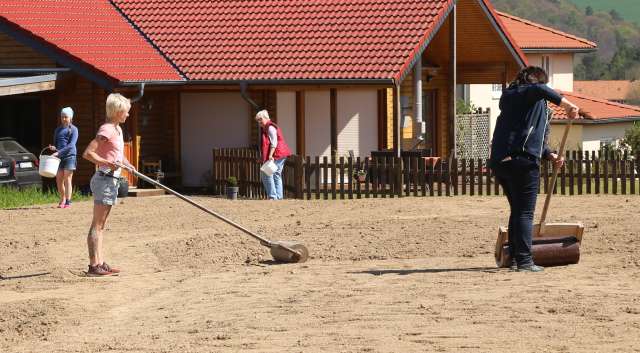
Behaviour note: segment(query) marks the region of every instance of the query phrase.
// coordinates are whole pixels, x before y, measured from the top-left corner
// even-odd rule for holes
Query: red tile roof
[[[269,0],[253,1],[231,0],[112,0],[191,80],[233,80],[363,79],[398,79],[419,48],[445,18],[453,0]]]
[[[640,81],[635,82],[622,80],[600,80],[598,81],[574,81],[574,92],[590,96],[594,96],[602,99],[611,100],[626,100],[631,92],[632,88],[636,85],[640,86]]]
[[[537,49],[552,49],[575,50],[596,50],[597,44],[586,39],[582,38],[551,28],[505,13],[499,12],[497,13],[517,43],[522,49],[530,51]]]
[[[81,62],[94,72],[100,73],[116,81],[178,80],[182,79],[178,72],[118,11],[108,0],[1,0],[0,5],[0,23],[36,41],[46,48],[66,57],[70,57],[75,62]]]
[[[603,122],[609,120],[627,119],[640,120],[640,107],[621,104],[601,99],[586,96],[574,93],[561,91],[560,93],[568,99],[580,107],[581,111],[585,111],[587,116],[582,117],[577,121],[586,123],[593,122]],[[567,120],[567,116],[565,110],[555,105],[551,104],[554,114],[554,120]]]

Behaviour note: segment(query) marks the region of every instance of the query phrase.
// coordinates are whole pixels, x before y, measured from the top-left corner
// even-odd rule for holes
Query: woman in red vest
[[[261,110],[256,115],[255,120],[260,124],[262,132],[262,139],[261,143],[262,159],[263,163],[270,160],[276,164],[277,170],[271,175],[261,172],[262,181],[268,197],[273,200],[283,199],[282,171],[287,157],[292,154],[282,134],[281,129],[270,120],[267,110]]]

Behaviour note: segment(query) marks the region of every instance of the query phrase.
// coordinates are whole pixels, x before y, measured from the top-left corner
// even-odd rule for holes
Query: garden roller
[[[247,229],[227,218],[213,211],[208,209],[183,195],[137,171],[121,165],[119,166],[134,174],[137,177],[147,182],[163,189],[186,202],[215,217],[238,229],[259,241],[261,245],[269,248],[273,259],[279,262],[292,263],[301,263],[306,261],[309,256],[308,250],[303,244],[292,241],[271,241]]]
[[[558,174],[558,168],[554,165],[552,177],[550,184],[547,189],[547,192],[541,216],[540,223],[533,226],[532,253],[534,263],[541,266],[560,266],[578,263],[580,256],[580,246],[585,226],[581,223],[546,223],[546,218],[551,196],[555,187]],[[508,228],[501,226],[499,229],[495,250],[495,259],[498,267],[510,267],[512,261],[509,250],[508,237]],[[565,152],[565,145],[573,120],[571,119],[567,122],[560,145],[559,156],[563,156]]]

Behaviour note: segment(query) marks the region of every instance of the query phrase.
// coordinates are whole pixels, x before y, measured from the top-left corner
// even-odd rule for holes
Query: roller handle
[[[261,244],[270,248],[274,246],[274,243],[269,240],[258,235],[227,218],[213,211],[208,209],[196,202],[172,189],[135,170],[122,165],[119,167],[126,169],[137,177],[149,183],[159,187],[179,198],[188,203],[213,216],[242,231],[243,232],[260,241]],[[282,246],[279,243],[278,246]]]
[[[547,213],[553,191],[555,189],[559,168],[554,165],[552,177],[550,184],[547,189],[547,192],[541,216],[540,223],[539,234],[544,234],[544,231]],[[567,138],[570,130],[573,123],[573,119],[569,119],[566,125],[558,153],[559,158],[565,155],[565,147]]]

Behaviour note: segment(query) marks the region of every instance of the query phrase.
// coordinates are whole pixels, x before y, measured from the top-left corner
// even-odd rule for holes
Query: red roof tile
[[[230,0],[112,0],[191,80],[286,80],[311,79],[397,79],[428,36],[444,18],[453,0],[268,0],[252,1]]]
[[[579,118],[584,122],[590,122],[605,121],[611,119],[628,119],[635,118],[640,121],[640,107],[621,104],[601,99],[581,95],[574,93],[561,91],[560,93],[578,106],[581,110],[585,111],[587,116]],[[566,120],[567,116],[565,110],[555,105],[551,104],[554,114],[554,120]]]
[[[635,82],[622,80],[601,80],[597,81],[574,81],[574,92],[589,96],[594,96],[602,99],[611,100],[626,100],[632,89],[635,85],[640,86],[640,81]]]
[[[117,81],[178,80],[182,79],[178,72],[118,11],[108,0],[1,0],[0,5],[0,21],[20,32],[28,35],[57,52],[87,64],[91,70],[101,73]]]
[[[509,14],[498,12],[498,14],[510,33],[521,48],[526,50],[543,49],[555,49],[592,50],[597,48],[597,44],[588,40],[517,17]]]

